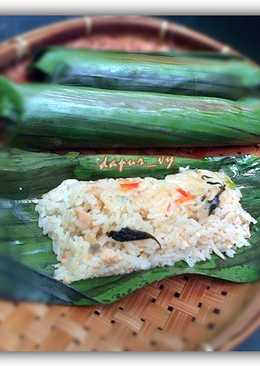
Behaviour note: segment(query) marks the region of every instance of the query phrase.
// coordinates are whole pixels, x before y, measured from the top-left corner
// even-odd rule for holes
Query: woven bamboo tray
[[[0,351],[189,351],[193,350],[208,351],[228,351],[239,343],[260,325],[260,283],[248,284],[235,284],[223,281],[195,276],[181,276],[159,282],[140,290],[118,302],[111,305],[83,308],[0,301]],[[215,50],[221,52],[237,52],[230,47],[177,24],[146,17],[126,16],[100,16],[79,18],[54,24],[19,36],[0,44],[0,67],[4,73],[12,79],[21,82],[26,80],[25,66],[27,65],[31,52],[42,46],[57,44],[65,44],[71,47],[86,47],[108,49],[139,50],[165,50],[172,49],[199,50]],[[260,155],[259,147],[243,147],[245,148],[182,150],[177,151],[183,155],[202,156],[211,154],[252,153]],[[176,151],[167,149],[165,153],[176,153]]]

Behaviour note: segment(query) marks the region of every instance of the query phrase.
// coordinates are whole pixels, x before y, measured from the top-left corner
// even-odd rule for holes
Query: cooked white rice
[[[53,241],[53,248],[59,262],[55,269],[55,278],[68,283],[82,279],[126,273],[139,270],[144,270],[158,266],[171,265],[183,259],[190,267],[199,261],[205,261],[214,253],[223,258],[234,255],[238,247],[250,245],[247,240],[250,236],[250,223],[256,222],[240,205],[241,191],[237,188],[231,188],[227,177],[222,173],[214,173],[209,171],[182,169],[179,174],[167,176],[163,181],[152,178],[118,179],[106,179],[88,182],[73,180],[67,180],[44,196],[37,204],[36,209],[39,214],[39,225]],[[160,242],[161,249],[154,239],[137,240],[129,242],[118,242],[107,235],[111,231],[117,231],[125,227],[150,233]],[[220,184],[226,186],[225,190],[220,194],[218,207],[209,215],[210,201],[220,192]],[[219,184],[208,184],[209,180]]]

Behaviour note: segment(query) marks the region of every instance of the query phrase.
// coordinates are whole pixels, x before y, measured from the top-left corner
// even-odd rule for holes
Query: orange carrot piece
[[[177,188],[176,191],[182,195],[182,197],[174,202],[176,202],[176,204],[181,204],[187,201],[191,200],[195,198],[195,196],[194,196],[190,193],[180,188]]]
[[[120,182],[120,186],[123,191],[127,191],[135,189],[139,187],[140,182]]]

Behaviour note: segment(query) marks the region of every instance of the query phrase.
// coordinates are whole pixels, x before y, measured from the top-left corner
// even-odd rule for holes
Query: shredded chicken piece
[[[79,207],[74,209],[77,215],[81,229],[83,230],[92,227],[93,222],[91,218],[90,214],[89,214],[83,209]]]

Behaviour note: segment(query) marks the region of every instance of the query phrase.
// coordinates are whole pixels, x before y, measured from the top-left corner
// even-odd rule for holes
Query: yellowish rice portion
[[[55,268],[54,277],[66,283],[88,278],[121,274],[152,268],[158,266],[171,265],[183,259],[192,267],[196,262],[210,259],[213,252],[225,260],[225,256],[233,256],[238,248],[249,245],[247,238],[250,238],[250,223],[257,223],[240,205],[241,193],[238,188],[231,188],[228,177],[224,173],[199,170],[181,169],[180,173],[168,176],[161,180],[153,178],[107,179],[86,182],[75,180],[66,180],[39,200],[35,210],[39,213],[39,227],[53,240],[53,249],[57,256],[58,263]],[[112,231],[116,232],[123,228],[147,232],[155,237],[160,245],[153,239],[148,239],[122,242],[114,239],[108,234]]]

